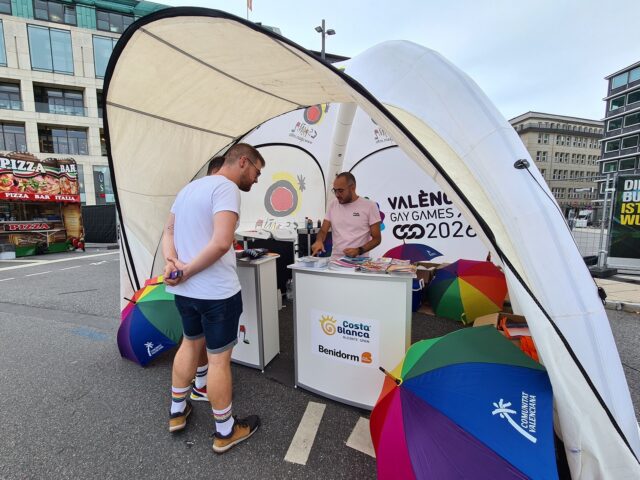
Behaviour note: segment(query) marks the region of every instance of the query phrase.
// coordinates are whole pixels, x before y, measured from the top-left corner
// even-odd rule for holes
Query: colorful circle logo
[[[276,173],[272,178],[274,183],[267,188],[264,198],[264,205],[267,212],[275,217],[285,217],[294,214],[298,209],[301,203],[302,192],[305,188],[304,179],[301,175],[297,180],[291,174],[284,172]]]
[[[327,104],[319,104],[317,105],[313,105],[306,108],[303,113],[303,117],[305,122],[311,125],[319,124],[323,118],[325,113],[328,111],[329,105]]]

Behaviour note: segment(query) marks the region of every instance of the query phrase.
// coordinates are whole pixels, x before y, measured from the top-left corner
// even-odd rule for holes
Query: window
[[[103,118],[103,100],[102,91],[97,91],[97,104],[98,116],[99,118]]]
[[[629,83],[639,80],[640,80],[640,67],[637,67],[629,72]]]
[[[25,131],[24,125],[20,125],[0,123],[0,150],[7,151],[14,151],[25,152],[27,151]]]
[[[605,153],[619,150],[620,148],[620,139],[616,139],[605,143]]]
[[[0,21],[0,66],[7,66],[6,50],[5,48],[4,35],[3,24],[1,20]]]
[[[93,36],[94,63],[95,69],[95,74],[97,78],[104,78],[109,59],[113,49],[118,39],[109,38],[105,37]]]
[[[59,114],[82,116],[86,116],[84,105],[83,92],[74,90],[66,90],[34,85],[34,93],[36,112]]]
[[[548,134],[544,134],[543,137],[543,142],[544,144],[548,144],[549,142],[549,136]]]
[[[609,121],[607,125],[607,131],[609,131],[618,129],[622,128],[622,126],[623,118],[621,117]]]
[[[616,76],[611,79],[611,89],[614,89],[623,86],[627,84],[628,74],[628,72],[626,72]]]
[[[41,20],[74,25],[77,23],[75,5],[65,4],[47,0],[34,0],[34,15],[36,19]]]
[[[70,74],[74,74],[71,40],[71,35],[69,31],[32,25],[28,25],[29,46],[30,52],[32,69],[59,73]]]
[[[38,126],[38,132],[40,147],[40,151],[44,153],[53,153],[83,155],[88,155],[87,130],[75,129],[53,126]]]
[[[611,161],[613,162],[608,162],[604,163],[603,168],[603,173],[607,173],[614,172],[617,170],[617,161]]]
[[[622,149],[631,148],[636,147],[638,144],[638,135],[636,135],[632,136],[626,137],[622,139]]]
[[[76,165],[77,171],[77,175],[80,197],[81,203],[86,203],[85,185],[84,178],[83,170],[83,166],[82,164],[78,164]]]
[[[635,90],[637,91],[632,92],[627,95],[627,104],[629,105],[640,101],[640,90]]]
[[[640,113],[633,113],[635,114],[631,114],[624,117],[624,125],[625,127],[633,125],[640,123]]]
[[[617,97],[610,100],[610,106],[609,110],[614,110],[623,107],[625,104],[625,96],[623,95],[618,97]]]
[[[0,0],[0,13],[11,15],[12,12],[11,7],[11,0]]]
[[[105,140],[104,130],[100,128],[99,135],[100,133],[100,137],[101,155],[103,156],[107,156],[106,139]]]
[[[541,162],[542,160],[542,162],[546,162],[547,160],[547,152],[545,151],[546,152],[542,152]]]
[[[96,200],[96,204],[114,203],[115,200],[108,166],[93,166],[93,173],[95,190]]]
[[[116,33],[122,33],[128,26],[132,24],[134,20],[133,16],[117,13],[98,10],[96,11],[97,25],[97,29],[100,30]]]
[[[625,170],[631,170],[635,168],[636,158],[637,157],[631,157],[629,158],[621,159],[619,163],[619,169],[620,171]]]
[[[11,83],[0,83],[0,109],[17,110],[22,110],[22,105],[20,93],[20,85]]]

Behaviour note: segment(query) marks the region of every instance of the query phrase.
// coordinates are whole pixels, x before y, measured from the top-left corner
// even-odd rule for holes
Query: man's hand
[[[323,242],[316,240],[313,244],[311,248],[312,250],[312,256],[316,256],[318,254],[322,252],[324,254],[325,250]]]
[[[163,275],[164,275],[164,283],[170,286],[174,286],[182,282],[186,281],[189,275],[187,269],[188,265],[187,265],[175,258],[168,258],[166,262]],[[183,276],[173,279],[169,278],[169,275],[173,272],[179,270],[183,270]]]
[[[352,257],[357,257],[359,254],[359,249],[357,248],[348,248],[343,251],[343,252],[345,256]]]

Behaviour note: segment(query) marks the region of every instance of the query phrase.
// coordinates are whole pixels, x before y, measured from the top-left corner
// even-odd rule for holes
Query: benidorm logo
[[[323,331],[326,335],[334,335],[336,332],[336,320],[332,316],[328,316],[322,315],[320,321],[321,327]]]
[[[493,403],[494,409],[491,415],[499,415],[500,418],[506,419],[509,424],[524,437],[533,443],[537,443],[537,439],[533,436],[536,432],[537,423],[536,418],[536,404],[537,402],[536,395],[532,395],[522,391],[521,402],[521,410],[519,423],[511,417],[513,416],[518,417],[517,411],[511,408],[511,402],[505,402],[501,398],[498,403]]]
[[[373,360],[372,359],[372,354],[369,352],[363,352],[361,356],[361,361],[362,363],[371,364]]]

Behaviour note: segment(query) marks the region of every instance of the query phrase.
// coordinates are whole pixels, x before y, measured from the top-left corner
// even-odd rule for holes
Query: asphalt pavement
[[[186,476],[191,479],[219,477],[227,479],[261,478],[324,479],[375,478],[375,460],[355,432],[368,422],[369,412],[334,402],[294,387],[291,305],[286,305],[280,313],[281,354],[263,372],[234,364],[234,410],[239,415],[259,413],[264,423],[250,440],[219,457],[211,451],[212,422],[207,403],[197,401],[185,432],[172,435],[167,432],[172,351],[144,369],[119,356],[115,338],[119,322],[118,252],[93,248],[85,252],[58,254],[0,263],[0,391],[0,419],[3,431],[0,452],[0,478],[136,478],[146,479]],[[630,312],[607,310],[636,408],[640,403],[639,315]],[[310,403],[325,406],[304,465],[285,460]],[[418,314],[413,317],[413,340],[440,335],[459,328],[456,322]]]

